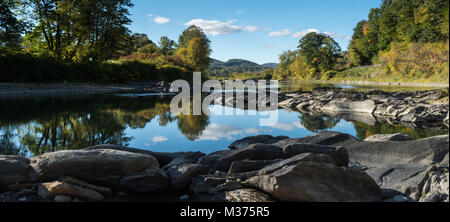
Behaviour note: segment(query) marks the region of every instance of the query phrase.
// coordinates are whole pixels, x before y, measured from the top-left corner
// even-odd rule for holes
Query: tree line
[[[185,78],[193,71],[205,71],[209,64],[209,56],[211,52],[210,41],[199,27],[192,26],[186,29],[180,36],[177,43],[165,36],[160,39],[157,45],[144,34],[132,34],[127,26],[131,23],[129,9],[134,6],[131,0],[1,0],[0,5],[0,64],[1,68],[0,81],[16,81],[20,82],[43,81],[70,81],[121,82],[155,80],[168,80],[176,78]]]

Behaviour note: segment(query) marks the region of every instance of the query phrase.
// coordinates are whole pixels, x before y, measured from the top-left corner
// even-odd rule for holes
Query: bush
[[[40,82],[46,83],[55,82],[78,82],[101,83],[127,83],[135,81],[172,81],[178,79],[187,79],[191,77],[191,73],[189,69],[172,64],[167,64],[159,66],[151,63],[139,60],[123,60],[111,62],[99,63],[77,63],[60,61],[53,58],[44,56],[38,57],[27,54],[20,54],[16,55],[0,55],[0,82],[17,82],[21,83]]]

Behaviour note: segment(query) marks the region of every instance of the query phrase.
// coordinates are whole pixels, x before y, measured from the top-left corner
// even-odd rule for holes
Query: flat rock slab
[[[283,168],[267,175],[253,177],[245,181],[245,185],[262,190],[278,200],[282,201],[303,202],[376,202],[381,201],[381,192],[379,187],[371,177],[364,172],[342,168],[327,164],[323,164],[311,162],[301,162],[296,165]]]
[[[48,181],[56,179],[63,176],[70,176],[88,181],[111,175],[115,175],[124,176],[139,173],[148,169],[158,169],[159,167],[158,161],[153,156],[145,155],[122,151],[112,150],[100,150],[87,150],[63,151],[45,154],[31,159],[31,166],[33,170],[31,177],[31,181]]]

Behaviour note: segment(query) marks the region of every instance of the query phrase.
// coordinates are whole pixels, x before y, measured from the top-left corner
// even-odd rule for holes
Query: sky
[[[162,35],[177,41],[180,34],[190,25],[196,25],[203,29],[211,41],[212,52],[211,57],[222,61],[232,59],[246,59],[260,64],[278,62],[278,57],[283,51],[296,49],[301,38],[309,32],[315,32],[327,34],[335,38],[343,50],[347,49],[355,26],[359,21],[366,19],[371,8],[379,7],[382,0],[250,0],[133,0],[135,6],[130,9],[132,23],[129,27],[133,33],[146,33],[156,44]]]

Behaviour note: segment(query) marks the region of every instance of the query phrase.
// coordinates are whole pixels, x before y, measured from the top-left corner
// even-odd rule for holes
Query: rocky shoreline
[[[324,132],[303,138],[296,138],[264,136],[248,137],[230,144],[230,149],[217,152],[206,155],[198,152],[178,153],[160,153],[109,145],[104,145],[77,150],[55,152],[28,159],[20,156],[0,156],[0,202],[51,202],[108,201],[135,201],[134,197],[140,197],[140,201],[225,202],[267,202],[280,201],[287,202],[448,202],[448,168],[449,136],[445,135],[419,140],[415,140],[405,135],[376,135],[360,141],[350,135],[334,132]]]
[[[406,123],[420,125],[427,125],[445,122],[448,126],[449,119],[448,89],[446,94],[441,90],[437,90],[410,92],[386,92],[377,90],[366,92],[361,92],[350,90],[323,88],[319,88],[311,92],[297,92],[280,95],[279,107],[299,111],[303,113],[312,113],[315,115],[324,115],[334,117],[338,117],[349,120],[364,122],[371,125],[377,122],[393,124],[400,123]]]

